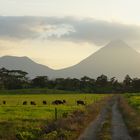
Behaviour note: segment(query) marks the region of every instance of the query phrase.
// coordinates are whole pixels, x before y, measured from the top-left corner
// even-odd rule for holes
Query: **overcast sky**
[[[139,51],[140,49],[140,20],[139,16],[140,10],[140,0],[0,0],[0,56],[6,55],[27,56],[36,61],[37,62],[44,64],[56,69],[67,67],[77,63],[108,43],[110,40],[120,39],[124,40],[133,47]]]

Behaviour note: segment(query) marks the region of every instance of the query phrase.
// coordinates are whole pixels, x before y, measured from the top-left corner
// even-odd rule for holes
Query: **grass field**
[[[14,95],[14,91],[0,91],[0,139],[4,139],[9,140],[15,139],[16,134],[17,135],[21,135],[20,136],[19,140],[30,140],[34,139],[33,140],[37,139],[38,135],[40,132],[42,127],[43,127],[48,124],[47,123],[56,119],[55,108],[57,108],[57,117],[58,119],[64,117],[63,114],[69,114],[69,113],[74,111],[75,110],[82,110],[86,111],[84,106],[75,104],[77,100],[82,100],[87,104],[85,105],[89,105],[102,99],[109,95],[99,94],[101,95],[95,94],[89,94],[75,93],[65,92],[63,91],[42,90],[38,89],[35,94],[34,94],[32,90],[25,90],[19,91],[21,90],[16,90]],[[55,100],[66,100],[66,104],[64,105],[52,105],[52,101],[54,101]],[[44,106],[42,102],[44,99],[48,103]],[[33,101],[37,104],[35,105],[31,105],[30,102]],[[23,101],[27,101],[27,105],[23,105]],[[5,105],[4,106],[3,101],[7,101]],[[44,94],[43,95],[43,91],[46,93]]]
[[[69,94],[50,94],[44,95],[46,94],[36,95],[32,94],[30,95],[26,95],[22,94],[20,95],[0,95],[0,119],[1,121],[8,120],[14,120],[14,119],[18,120],[25,119],[54,119],[54,109],[57,108],[58,112],[58,117],[62,117],[61,116],[64,112],[68,112],[79,109],[83,109],[85,107],[80,105],[78,107],[76,103],[77,100],[81,100],[85,101],[87,105],[99,100],[105,96],[106,95],[102,95],[84,94],[75,94],[77,95]],[[52,101],[54,101],[55,100],[66,100],[66,104],[64,105],[52,105]],[[34,101],[36,103],[35,107],[34,105],[30,105],[30,101]],[[47,101],[47,105],[43,105],[42,101],[44,100]],[[27,101],[27,105],[23,105],[24,100],[25,101]],[[3,105],[2,101],[6,101],[6,105]]]
[[[120,103],[120,107],[123,115],[124,120],[128,129],[129,134],[130,134],[133,139],[138,140],[140,139],[140,118],[139,120],[140,114],[140,94],[138,93],[130,93],[132,94],[128,93],[130,94],[125,94],[124,97]]]
[[[133,107],[138,110],[140,110],[140,94],[128,94],[124,96],[126,97],[129,104]]]

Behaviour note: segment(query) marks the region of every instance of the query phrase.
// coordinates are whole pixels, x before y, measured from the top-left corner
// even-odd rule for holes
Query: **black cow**
[[[64,100],[62,101],[60,100],[56,100],[52,102],[52,104],[57,105],[64,104]]]
[[[45,101],[43,101],[43,105],[46,105],[48,103]]]
[[[27,101],[25,101],[24,100],[23,105],[27,105]]]
[[[31,101],[30,103],[31,105],[35,105],[37,104],[33,101]]]
[[[85,102],[81,100],[78,100],[77,103],[77,105],[85,105]]]
[[[66,102],[66,100],[63,100],[64,105]]]
[[[4,106],[6,103],[6,101],[3,101]]]

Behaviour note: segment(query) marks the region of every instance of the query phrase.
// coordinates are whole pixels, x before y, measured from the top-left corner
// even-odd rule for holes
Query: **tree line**
[[[8,89],[8,90],[12,89],[16,89],[35,88],[45,88],[62,90],[71,91],[85,92],[92,93],[116,93],[135,92],[140,92],[140,79],[138,78],[133,78],[133,79],[128,75],[126,75],[126,76],[122,82],[120,82],[114,77],[113,77],[109,79],[106,75],[102,75],[98,77],[95,79],[85,76],[79,79],[73,78],[63,78],[49,79],[48,76],[38,76],[32,79],[30,79],[27,77],[28,73],[21,70],[10,70],[3,68],[1,68],[0,71],[0,89]]]

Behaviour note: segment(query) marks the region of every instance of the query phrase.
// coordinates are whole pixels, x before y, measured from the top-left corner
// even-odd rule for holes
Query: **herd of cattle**
[[[56,100],[51,103],[54,105],[62,105],[67,103],[66,100]],[[76,103],[78,105],[86,105],[85,102],[86,101],[81,100],[77,100]],[[30,105],[37,105],[35,101],[30,101]],[[47,105],[47,101],[43,100],[45,101],[42,101],[43,106],[44,105]],[[22,101],[24,102],[21,104],[26,105],[29,103],[27,101]],[[5,105],[6,105],[6,101],[2,101],[2,104]]]

